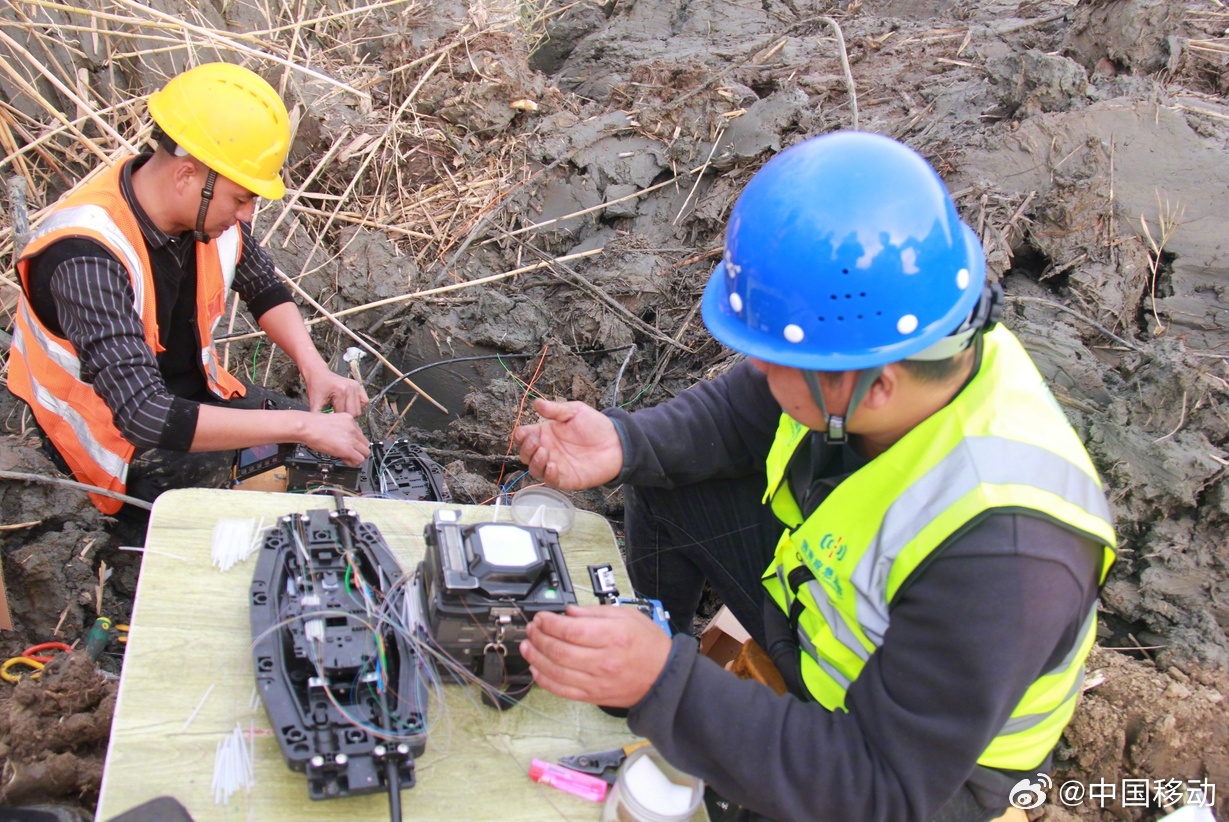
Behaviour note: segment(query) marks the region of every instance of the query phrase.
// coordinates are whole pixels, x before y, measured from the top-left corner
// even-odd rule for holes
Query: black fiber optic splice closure
[[[358,489],[362,496],[418,501],[451,503],[453,498],[446,484],[442,467],[428,456],[422,448],[404,438],[372,443],[370,455],[360,467]]]
[[[493,707],[506,710],[526,695],[533,683],[531,671],[518,649],[528,623],[540,611],[563,613],[567,605],[578,603],[556,531],[547,528],[488,522],[461,524],[461,511],[442,508],[425,528],[426,554],[418,569],[424,618],[433,642],[443,653],[484,681],[483,700]]]
[[[291,492],[330,493],[336,491],[368,497],[415,501],[452,503],[452,496],[445,481],[442,467],[428,456],[422,448],[405,438],[371,443],[371,453],[359,467],[348,466],[340,459],[299,444],[269,445],[243,449],[237,455],[233,478],[240,482],[271,469],[284,465],[287,469],[286,490]]]
[[[316,800],[409,788],[415,784],[415,758],[425,751],[427,730],[427,675],[425,661],[406,634],[419,631],[416,624],[395,631],[390,622],[407,613],[406,605],[417,598],[401,578],[401,571],[378,529],[349,511],[316,510],[282,517],[266,536],[258,557],[249,598],[256,684],[288,768],[306,774],[309,796]]]

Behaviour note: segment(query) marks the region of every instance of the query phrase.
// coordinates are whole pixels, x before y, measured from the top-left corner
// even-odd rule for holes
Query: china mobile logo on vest
[[[1037,808],[1045,802],[1047,793],[1053,788],[1053,781],[1046,773],[1038,773],[1036,782],[1030,781],[1028,777],[1022,779],[1013,786],[1009,793],[1009,801],[1012,807],[1024,810],[1029,810]]]
[[[845,545],[843,536],[838,536],[828,533],[821,538],[820,545],[821,549],[825,554],[826,559],[830,562],[839,562],[843,560],[847,552],[847,546]]]
[[[812,568],[815,577],[838,598],[843,597],[844,590],[839,574],[837,574],[834,566],[842,561],[847,554],[848,546],[844,544],[843,537],[827,533],[820,538],[818,554],[807,539],[802,541],[799,559]]]

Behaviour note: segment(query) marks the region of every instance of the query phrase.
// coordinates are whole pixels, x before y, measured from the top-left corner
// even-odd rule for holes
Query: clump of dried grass
[[[298,123],[338,105],[358,113],[287,171],[288,194],[284,201],[265,203],[256,225],[258,237],[305,232],[311,249],[299,276],[335,262],[334,236],[341,225],[357,225],[385,232],[423,269],[437,268],[527,174],[515,137],[487,136],[481,163],[462,155],[464,134],[448,123],[419,111],[417,92],[479,36],[497,29],[513,29],[523,36],[539,36],[545,11],[525,0],[507,10],[495,7],[391,68],[372,56],[385,41],[424,19],[416,0],[377,0],[335,12],[317,10],[313,0],[246,0],[267,23],[263,28],[241,32],[227,30],[219,18],[189,9],[179,18],[133,0],[79,0],[77,7],[47,0],[0,0],[0,177],[22,176],[27,180],[31,222],[36,226],[49,202],[145,144],[151,128],[144,99],[173,73],[157,66],[186,66],[217,59],[242,63],[274,82],[289,100],[292,88],[309,89],[312,98],[293,102],[292,119]],[[18,291],[10,264],[0,279],[0,311],[7,326]],[[8,209],[0,218],[0,261],[11,262],[14,246]]]

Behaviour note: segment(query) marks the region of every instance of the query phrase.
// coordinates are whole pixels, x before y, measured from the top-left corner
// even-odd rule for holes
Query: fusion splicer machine
[[[528,624],[539,611],[563,613],[567,605],[577,603],[556,530],[541,527],[489,522],[461,524],[459,511],[444,509],[436,512],[432,522],[425,527],[426,555],[419,567],[423,614],[433,642],[443,652],[484,681],[483,701],[502,710],[519,701],[532,686],[532,675],[518,648]]]
[[[671,637],[672,633],[669,623],[669,613],[665,611],[660,600],[654,599],[620,597],[615,581],[612,566],[608,564],[588,566],[593,592],[602,604],[630,606],[636,608],[649,617]]]

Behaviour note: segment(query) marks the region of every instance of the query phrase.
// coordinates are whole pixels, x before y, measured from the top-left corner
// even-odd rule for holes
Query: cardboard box
[[[737,657],[744,643],[750,638],[748,633],[724,604],[703,631],[700,638],[700,652],[725,667]]]

